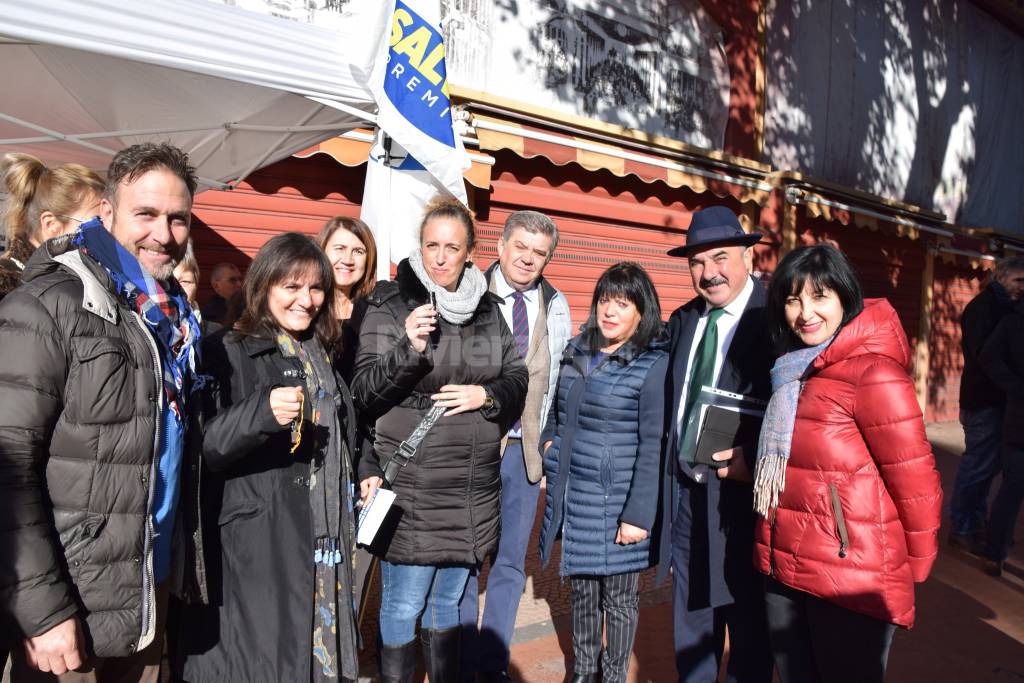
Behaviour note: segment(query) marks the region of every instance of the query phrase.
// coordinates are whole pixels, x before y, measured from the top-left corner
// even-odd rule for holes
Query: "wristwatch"
[[[482,408],[486,410],[490,410],[494,408],[495,402],[492,396],[485,390],[485,397]]]

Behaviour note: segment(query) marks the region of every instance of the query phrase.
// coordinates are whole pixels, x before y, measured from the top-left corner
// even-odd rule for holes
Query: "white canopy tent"
[[[388,26],[376,0],[354,0],[351,19],[340,32],[257,14],[205,0],[0,0],[0,153],[23,150],[51,163],[77,162],[103,172],[117,149],[144,141],[167,141],[188,152],[204,187],[231,187],[255,170],[344,131],[372,123],[377,108],[365,83]]]

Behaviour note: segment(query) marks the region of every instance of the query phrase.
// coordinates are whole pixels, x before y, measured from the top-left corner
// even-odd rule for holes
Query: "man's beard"
[[[125,245],[121,244],[135,257],[141,268],[157,281],[163,283],[168,282],[173,276],[173,272],[180,261],[180,256],[177,256],[165,249],[161,252],[171,257],[167,263],[154,268],[146,263],[141,256],[141,252],[146,248],[139,245]]]
[[[145,265],[140,260],[140,266],[156,280],[162,283],[166,283],[173,276],[173,272],[178,264],[178,259],[172,259],[172,261],[165,265],[158,268],[156,272]]]

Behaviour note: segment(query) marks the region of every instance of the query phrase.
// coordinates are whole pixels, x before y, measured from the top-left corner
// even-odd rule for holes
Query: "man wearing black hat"
[[[727,207],[711,207],[694,213],[687,234],[687,244],[667,253],[688,259],[692,285],[699,295],[675,311],[669,320],[670,366],[666,397],[667,441],[666,468],[663,480],[659,580],[673,567],[673,609],[677,668],[680,682],[707,683],[717,680],[727,630],[730,642],[727,681],[765,683],[771,681],[772,667],[761,585],[752,565],[754,526],[751,482],[757,441],[715,454],[714,459],[726,463],[720,470],[692,462],[680,455],[687,415],[703,385],[765,400],[770,397],[771,345],[763,316],[767,296],[762,285],[751,276],[752,249],[762,235],[744,233],[735,214]]]

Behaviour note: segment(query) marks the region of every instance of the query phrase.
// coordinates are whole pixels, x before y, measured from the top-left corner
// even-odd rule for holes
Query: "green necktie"
[[[724,314],[724,308],[715,308],[710,311],[705,329],[697,347],[694,357],[683,417],[685,426],[691,410],[703,386],[713,386],[714,382],[715,359],[717,354],[718,342],[717,320]]]

